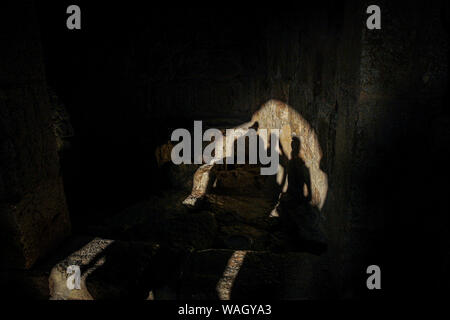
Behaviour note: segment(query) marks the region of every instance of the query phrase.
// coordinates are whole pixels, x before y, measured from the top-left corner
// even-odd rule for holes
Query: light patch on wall
[[[234,251],[234,252],[228,261],[222,276],[218,282],[216,288],[218,296],[220,300],[231,300],[231,294],[232,288],[241,267],[244,261],[246,255],[246,251]]]
[[[286,156],[291,160],[291,154],[292,150],[291,145],[293,135],[301,140],[301,147],[298,155],[302,160],[309,171],[311,180],[311,205],[322,209],[326,199],[328,188],[328,179],[326,173],[321,170],[320,164],[323,154],[319,142],[318,136],[307,120],[302,117],[300,113],[287,104],[279,100],[271,99],[262,105],[260,109],[253,114],[251,123],[258,122],[259,128],[280,129],[280,143]],[[284,168],[280,165],[277,177],[282,176]],[[285,191],[287,187],[287,180],[282,187]]]

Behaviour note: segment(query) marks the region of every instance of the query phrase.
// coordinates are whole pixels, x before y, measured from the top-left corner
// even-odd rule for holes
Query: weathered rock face
[[[331,286],[339,287],[342,280],[342,260],[346,258],[344,241],[348,218],[350,202],[348,196],[352,189],[351,172],[355,139],[355,107],[359,94],[359,83],[362,22],[364,7],[352,0],[342,5],[325,1],[304,10],[263,15],[254,21],[251,28],[240,28],[239,23],[234,24],[226,36],[221,29],[212,27],[206,32],[188,28],[180,31],[186,38],[186,44],[178,46],[171,42],[158,47],[158,55],[171,58],[165,61],[165,68],[157,68],[162,64],[150,64],[147,69],[143,69],[142,91],[138,95],[146,95],[145,106],[151,123],[161,118],[187,114],[197,120],[203,120],[213,127],[221,127],[220,118],[230,118],[229,128],[258,119],[260,128],[282,128],[281,141],[286,157],[290,157],[292,134],[296,134],[301,141],[300,157],[311,174],[312,203],[326,216],[325,229],[330,238],[330,250],[320,259],[331,267],[327,269],[314,268],[314,279],[322,284],[331,282]],[[212,72],[205,66],[212,65],[214,56],[223,57],[229,63],[240,67]],[[197,73],[185,72],[189,59],[197,59],[205,64]],[[158,28],[149,29],[143,37],[175,36]],[[213,207],[217,210],[222,202],[230,202],[229,198],[211,197]],[[256,239],[264,238],[252,230],[237,228],[238,233],[248,233]],[[202,186],[203,177],[198,170],[194,178],[194,189],[196,181]],[[270,212],[258,204],[261,211],[268,216]],[[234,212],[232,205],[224,205],[225,209]],[[202,29],[210,25],[206,18]],[[225,232],[232,228],[220,228],[220,232]],[[233,184],[240,191],[240,182]],[[226,70],[234,70],[228,76]],[[248,180],[244,175],[240,181]]]
[[[381,32],[365,29],[365,8],[372,3],[351,1],[334,5],[323,0],[318,8],[286,14],[282,18],[272,15],[263,28],[256,23],[253,38],[266,45],[254,47],[253,69],[247,67],[246,52],[233,51],[222,43],[216,44],[222,51],[235,52],[230,56],[241,65],[235,78],[217,81],[221,73],[204,73],[193,82],[187,73],[184,79],[177,79],[177,59],[190,53],[180,52],[168,63],[174,72],[171,79],[155,76],[150,83],[153,90],[148,108],[161,105],[168,114],[191,112],[198,119],[208,119],[213,126],[215,120],[207,114],[213,114],[239,117],[239,124],[250,120],[252,116],[261,122],[260,127],[285,127],[285,131],[300,134],[302,141],[301,157],[311,171],[313,200],[322,210],[330,247],[324,259],[329,261],[331,280],[341,295],[366,294],[362,285],[356,294],[354,283],[363,283],[363,277],[356,275],[374,260],[382,260],[383,252],[392,252],[388,259],[402,265],[399,252],[409,253],[405,257],[413,257],[417,247],[429,249],[431,260],[438,256],[442,265],[449,262],[443,258],[443,239],[447,239],[443,227],[443,190],[438,187],[439,177],[448,171],[444,150],[448,143],[448,98],[446,94],[448,61],[448,11],[442,3],[429,4],[425,1],[397,4],[381,0],[383,26]],[[412,230],[421,230],[438,246],[425,245]],[[285,150],[290,150],[290,135],[281,134],[281,142]],[[409,236],[397,241],[398,234],[407,231]],[[178,97],[174,100],[169,98],[172,88]],[[418,180],[433,187],[421,188]],[[180,86],[171,87],[170,82],[175,80]],[[213,85],[203,86],[206,78]],[[416,246],[411,246],[410,239],[415,239]],[[258,109],[268,101],[267,108]],[[190,103],[177,104],[185,99]],[[386,240],[386,229],[391,237]],[[221,101],[217,96],[227,96]]]
[[[48,89],[49,95],[51,108],[53,128],[57,143],[57,150],[61,152],[64,148],[68,148],[70,144],[69,145],[68,139],[74,137],[74,131],[71,123],[70,116],[67,111],[67,110],[62,102],[55,93],[50,88]]]
[[[287,104],[277,100],[269,100],[253,115],[250,122],[241,124],[233,129],[242,130],[243,135],[250,126],[259,125],[256,133],[261,141],[269,136],[274,129],[278,130],[280,140],[279,161],[277,172],[277,183],[284,192],[290,188],[287,176],[288,164],[300,160],[307,172],[308,180],[308,191],[311,205],[321,209],[326,199],[328,184],[327,176],[321,169],[322,150],[319,144],[318,137],[314,130],[306,120],[295,110]],[[208,191],[209,186],[215,181],[217,172],[216,159],[210,164],[205,164],[198,169],[193,176],[193,185],[191,196],[185,200],[185,204],[195,207],[197,198],[203,197]],[[171,161],[169,156],[172,146],[170,142],[157,148],[156,156],[159,163]],[[225,163],[227,158],[235,155],[236,145],[233,152],[227,145],[227,137],[223,137],[221,143],[223,147],[223,158],[218,159]],[[245,177],[240,177],[241,188],[236,182],[235,187],[245,189],[246,181]],[[299,143],[298,150],[293,151],[291,145],[296,139]],[[266,131],[268,135],[261,135],[261,129]],[[269,149],[270,142],[264,142]],[[275,190],[274,198],[279,198]],[[247,143],[247,153],[249,148]]]
[[[99,68],[77,60],[86,47],[73,48],[72,38],[61,39],[73,56],[56,66],[55,81],[73,76],[61,67],[68,62],[83,81],[70,81],[83,104],[66,101],[79,113],[85,168],[80,171],[81,191],[77,200],[81,204],[86,193],[94,194],[91,200],[108,202],[112,208],[129,193],[147,196],[150,183],[162,195],[127,210],[117,217],[108,233],[121,240],[157,242],[168,246],[211,250],[194,253],[182,289],[185,297],[217,297],[217,283],[235,249],[272,251],[248,253],[247,260],[252,267],[242,271],[247,277],[236,295],[259,294],[267,289],[272,294],[282,292],[283,277],[299,284],[285,289],[320,287],[323,291],[286,294],[282,297],[360,297],[366,294],[364,269],[376,261],[403,267],[404,261],[415,260],[419,249],[428,257],[419,261],[439,286],[441,274],[427,262],[438,260],[443,271],[448,265],[445,224],[435,205],[447,199],[446,190],[435,188],[440,179],[447,180],[448,159],[443,154],[449,143],[449,115],[443,92],[447,84],[448,16],[443,20],[440,3],[430,5],[426,0],[399,4],[381,0],[383,30],[365,31],[365,4],[358,1],[333,2],[320,0],[305,10],[219,11],[193,9],[177,12],[136,10],[127,18],[134,23],[111,26],[116,32],[104,33],[104,24],[88,36],[96,45],[89,52],[91,62]],[[35,38],[8,46],[0,53],[1,119],[6,119],[0,128],[2,152],[0,181],[3,225],[7,230],[2,235],[16,235],[3,241],[19,262],[31,263],[56,233],[64,235],[66,214],[56,214],[62,201],[55,158],[47,132],[47,111],[33,111],[47,108]],[[216,190],[206,196],[204,210],[189,212],[181,203],[198,179],[200,187],[205,185],[202,175],[193,176],[196,166],[171,166],[169,145],[163,146],[173,129],[192,125],[192,120],[203,120],[209,127],[232,127],[249,121],[253,118],[262,128],[281,128],[281,143],[287,158],[291,161],[291,145],[293,132],[302,142],[298,155],[311,175],[311,203],[322,212],[329,247],[327,252],[316,259],[309,259],[307,272],[295,267],[303,263],[285,251],[295,251],[285,243],[297,244],[299,239],[285,240],[276,219],[268,218],[276,203],[277,190],[271,181],[258,177],[249,168],[215,169]],[[240,250],[224,277],[229,279],[245,253]],[[30,198],[42,216],[23,211]],[[289,219],[299,230],[311,215]],[[226,279],[222,283],[220,297],[233,297]],[[17,56],[23,67],[17,78],[9,76],[17,66]],[[289,259],[289,277],[283,272],[283,259]],[[119,296],[120,291],[105,284],[109,294]],[[103,192],[104,198],[83,188],[90,177],[88,190]],[[110,179],[112,169],[126,178]],[[438,245],[430,246],[422,242],[424,237]],[[404,284],[412,278],[404,276],[398,283]],[[157,144],[155,166],[148,166],[153,161]],[[162,189],[163,181],[169,181],[168,188]],[[12,101],[27,108],[13,107]],[[94,74],[86,80],[87,70]],[[21,15],[27,17],[27,10],[21,10]],[[377,245],[386,240],[387,247]],[[107,52],[112,59],[103,59]],[[260,284],[267,278],[267,287]]]
[[[0,207],[1,260],[3,267],[29,268],[38,259],[59,243],[70,231],[70,225],[60,173],[55,137],[52,129],[51,114],[43,67],[35,14],[33,6],[28,3],[21,5],[12,5],[6,10],[12,18],[1,21],[7,23],[7,27],[2,27],[2,49],[0,55]],[[8,34],[3,38],[3,32]]]
[[[320,289],[312,281],[314,264],[320,259],[316,256],[304,253],[293,253],[277,254],[265,251],[211,249],[185,253],[170,250],[155,243],[131,242],[116,241],[98,238],[79,238],[73,242],[86,241],[85,245],[54,265],[49,274],[49,297],[53,300],[101,300],[124,299],[141,300],[146,299],[155,300],[178,299],[226,300],[235,299],[309,299],[315,297]],[[80,270],[80,288],[70,290],[67,285],[71,275],[67,270],[69,266],[78,266]]]
[[[118,299],[145,299],[159,276],[163,276],[163,271],[155,268],[155,258],[159,249],[158,244],[133,242],[125,242],[96,238],[90,241],[84,246],[63,260],[58,262],[52,269],[49,277],[50,299],[55,300],[87,300]],[[67,271],[68,266],[78,266],[80,270],[80,289],[70,290],[67,284],[70,275]]]
[[[448,124],[448,5],[443,2],[407,1],[396,2],[378,1],[383,18],[382,32],[373,32],[364,28],[361,37],[361,53],[359,69],[360,89],[357,103],[352,105],[348,112],[345,128],[353,131],[351,140],[345,141],[340,138],[338,142],[339,158],[351,165],[344,171],[348,177],[336,195],[351,205],[341,204],[337,208],[345,208],[349,212],[342,218],[347,231],[341,235],[343,247],[347,254],[342,258],[343,274],[342,281],[347,284],[348,295],[352,290],[348,284],[355,280],[356,272],[375,259],[385,261],[385,267],[402,274],[393,284],[392,292],[416,293],[404,289],[410,286],[407,279],[415,278],[417,269],[427,277],[413,282],[416,292],[436,292],[444,276],[437,271],[448,269],[443,247],[448,240],[444,214],[448,205],[440,183],[448,177],[448,157],[443,156],[443,148],[448,148],[449,135]],[[403,261],[415,261],[415,270],[406,271],[402,270]],[[417,248],[422,248],[423,255],[416,262]],[[423,182],[430,187],[421,188],[419,181]],[[365,288],[361,288],[355,295],[363,293]],[[447,129],[443,129],[443,123],[447,123]],[[348,150],[349,154],[345,155],[343,150]],[[422,286],[429,289],[418,289]]]
[[[297,157],[301,159],[309,172],[310,178],[311,205],[321,209],[326,199],[328,188],[328,184],[327,175],[321,170],[320,166],[323,155],[316,132],[306,120],[302,117],[300,113],[282,101],[274,100],[268,100],[253,116],[251,121],[259,123],[260,128],[275,129],[280,129],[280,143],[287,161]],[[294,136],[300,140],[300,147],[297,155],[293,154],[291,146]],[[286,182],[283,188],[289,188],[289,181]],[[282,164],[278,171],[286,171]],[[279,172],[279,175],[283,173]]]
[[[272,300],[294,300],[309,299],[317,295],[317,289],[310,280],[313,276],[313,265],[320,259],[312,255],[299,253],[279,254],[242,250],[235,251],[231,250],[204,250],[194,253],[187,261],[180,287],[181,298],[188,300],[196,299],[201,300],[265,299]]]

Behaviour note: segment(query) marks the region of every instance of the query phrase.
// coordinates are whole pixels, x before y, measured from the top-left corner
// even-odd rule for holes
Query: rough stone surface
[[[201,300],[260,299],[265,300],[310,299],[315,297],[316,293],[313,284],[310,280],[313,276],[313,265],[319,258],[312,255],[300,253],[276,254],[262,251],[230,250],[205,250],[194,253],[187,262],[181,282],[181,297],[188,300],[192,299]]]
[[[90,234],[129,241],[154,241],[170,248],[178,248],[188,250],[199,250],[211,248],[257,250],[279,252],[292,252],[305,251],[315,253],[322,253],[326,247],[326,242],[320,222],[320,216],[317,208],[306,202],[301,205],[291,200],[283,200],[283,205],[278,208],[279,216],[271,215],[278,205],[280,188],[276,183],[276,177],[260,176],[258,166],[248,165],[229,167],[222,165],[214,168],[216,180],[209,193],[205,195],[200,206],[193,210],[183,205],[182,201],[189,189],[169,193],[162,196],[155,196],[147,201],[131,207],[119,214],[109,219],[103,227],[91,228]]]
[[[107,220],[106,226],[100,229],[93,228],[91,233],[129,241],[154,241],[171,247],[180,248],[191,248],[203,249],[211,247],[213,244],[217,228],[216,221],[213,214],[209,211],[205,210],[193,213],[189,211],[182,205],[182,201],[187,191],[175,193],[176,192],[159,197],[153,197],[147,201],[140,203],[125,210],[119,214]]]
[[[0,201],[1,267],[30,268],[36,260],[44,255],[70,233],[70,225],[62,183],[59,171],[59,162],[55,137],[52,129],[49,99],[44,74],[40,41],[34,7],[31,2],[9,6],[4,12],[9,12],[10,19],[2,20],[7,23],[7,27],[1,27],[2,33],[3,50],[0,54]],[[4,31],[9,34],[3,38]],[[8,33],[13,28],[15,32]]]
[[[79,250],[73,253],[53,267],[49,277],[50,296],[52,300],[82,300],[123,299],[146,299],[155,281],[154,278],[158,276],[158,271],[152,269],[153,260],[159,249],[158,244],[131,242],[125,242],[95,238]],[[81,270],[81,289],[70,290],[67,286],[67,267],[73,265],[79,266]]]
[[[448,121],[448,7],[444,2],[408,1],[395,2],[381,1],[377,3],[382,9],[383,23],[382,32],[372,32],[363,28],[361,36],[361,53],[358,76],[360,87],[357,103],[350,106],[344,130],[351,133],[351,138],[345,142],[342,135],[338,142],[339,158],[350,165],[343,171],[346,180],[335,194],[351,204],[336,207],[340,212],[344,207],[348,214],[342,216],[343,233],[340,237],[343,251],[340,274],[343,291],[349,296],[364,295],[365,288],[349,285],[363,281],[363,276],[357,276],[359,270],[375,259],[386,262],[386,268],[402,274],[403,261],[414,260],[419,246],[428,256],[420,259],[415,268],[435,279],[427,277],[414,283],[414,289],[422,286],[430,288],[416,291],[439,292],[428,287],[439,286],[440,278],[436,265],[442,265],[441,270],[445,270],[442,249],[448,241],[445,236],[443,210],[448,204],[441,202],[440,179],[435,177],[445,175],[447,165],[440,161],[443,152],[438,150],[448,141],[449,133],[441,130],[438,138],[430,139],[431,133],[442,128],[435,123]],[[411,274],[405,275],[393,284],[397,293],[409,285],[407,279],[415,276],[411,269]],[[417,186],[417,181],[424,181],[432,187],[423,189]],[[439,141],[440,147],[433,145],[430,140]],[[433,267],[429,262],[437,258]],[[337,179],[345,178],[337,173]]]
[[[422,286],[431,289],[443,287],[444,271],[448,269],[448,234],[446,227],[447,190],[437,186],[448,180],[449,116],[447,86],[448,6],[443,2],[419,1],[379,1],[382,11],[382,30],[365,31],[367,1],[317,1],[305,10],[252,8],[248,10],[210,10],[194,8],[180,12],[175,10],[159,11],[120,10],[133,23],[110,26],[115,32],[104,33],[104,25],[87,35],[98,45],[89,50],[90,59],[97,68],[80,60],[84,45],[74,46],[71,38],[48,46],[56,56],[63,42],[70,57],[54,64],[54,79],[72,79],[70,69],[85,81],[70,81],[73,101],[67,101],[82,121],[81,152],[85,165],[76,178],[82,181],[77,203],[88,203],[85,194],[101,208],[106,203],[116,211],[148,196],[150,185],[158,196],[131,208],[114,218],[103,231],[121,240],[159,241],[166,246],[212,250],[194,254],[182,285],[170,284],[153,292],[153,298],[177,296],[176,288],[182,288],[183,296],[221,298],[280,293],[280,297],[364,297],[374,294],[365,287],[367,265],[377,262],[397,276],[393,285],[382,293],[396,298],[401,294],[417,295],[419,290],[405,290],[418,269],[427,276],[414,282],[414,289]],[[228,128],[250,122],[254,116],[265,126],[282,128],[281,142],[288,161],[292,132],[299,134],[302,144],[300,157],[311,174],[313,208],[321,210],[328,248],[321,256],[303,263],[292,254],[301,237],[286,237],[283,220],[293,226],[298,236],[310,232],[301,228],[305,221],[292,214],[298,209],[308,213],[311,207],[276,205],[277,184],[256,177],[251,168],[214,167],[211,178],[193,174],[197,167],[173,167],[169,166],[170,145],[164,146],[174,128],[189,128],[194,120],[204,120],[205,127]],[[1,38],[12,42],[0,54],[0,102],[23,96],[24,106],[42,100],[40,57],[35,51],[38,37],[28,41],[14,40],[7,34]],[[8,204],[18,202],[42,180],[42,171],[56,172],[56,168],[10,170],[14,157],[25,163],[30,158],[33,163],[52,163],[33,158],[43,149],[39,134],[33,135],[37,151],[28,143],[17,151],[11,143],[3,144],[4,131],[1,125],[2,163],[14,177],[1,173],[0,189]],[[199,180],[201,204],[191,200],[190,211],[181,204]],[[38,170],[35,181],[15,177],[16,171]],[[32,108],[26,108],[26,116],[12,115],[20,123],[35,116]],[[234,294],[229,279],[245,275]],[[249,245],[255,250],[266,248],[269,252],[244,253]],[[415,261],[415,268],[404,270],[405,261]],[[283,278],[298,284],[283,289]],[[213,182],[211,191],[204,188],[206,180]],[[236,249],[237,253],[228,269],[226,265]],[[21,15],[28,21],[28,10],[19,10]],[[221,293],[217,293],[217,284],[223,277]],[[440,290],[421,290],[430,296]],[[299,272],[297,265],[305,266],[305,272]],[[118,176],[110,177],[110,171],[118,172]],[[86,79],[85,70],[94,75]],[[0,29],[8,31],[12,23]],[[253,267],[245,269],[246,260]],[[28,131],[21,130],[29,141]],[[106,52],[112,59],[104,59]]]

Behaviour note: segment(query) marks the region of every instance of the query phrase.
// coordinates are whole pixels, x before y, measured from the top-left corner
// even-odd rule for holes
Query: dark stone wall
[[[425,1],[400,2],[381,1],[377,3],[382,9],[382,31],[363,29],[360,68],[361,87],[358,102],[351,111],[355,120],[350,176],[352,184],[348,190],[348,201],[346,225],[348,229],[345,239],[345,283],[349,286],[364,279],[365,274],[357,274],[364,265],[373,264],[377,261],[384,272],[386,293],[391,297],[400,296],[422,297],[425,291],[432,297],[439,297],[439,290],[446,286],[444,271],[448,266],[446,218],[443,212],[445,197],[442,182],[449,178],[444,149],[448,149],[448,10],[448,5],[442,1],[429,2]],[[364,286],[354,286],[351,290],[356,294],[366,291]]]
[[[349,222],[351,218],[351,200],[354,181],[351,173],[356,161],[354,154],[356,141],[357,107],[360,90],[360,71],[362,30],[365,24],[364,9],[362,5],[352,1],[339,4],[325,1],[305,8],[288,8],[273,10],[260,9],[255,12],[204,11],[184,11],[183,15],[174,17],[172,12],[167,12],[166,18],[150,24],[137,39],[135,51],[139,77],[137,97],[147,113],[146,122],[151,124],[142,136],[152,138],[159,133],[151,132],[151,127],[161,122],[170,127],[174,126],[173,119],[182,118],[185,127],[192,125],[192,120],[202,120],[212,127],[226,124],[231,126],[246,122],[268,99],[275,99],[285,102],[305,118],[317,135],[323,153],[321,167],[328,176],[329,190],[322,213],[326,219],[325,226],[329,240],[329,251],[313,264],[312,290],[317,298],[343,296],[349,268],[361,268],[355,273],[363,274],[367,265],[353,266],[353,254],[356,250],[348,245]],[[354,197],[366,197],[361,192]],[[175,27],[171,26],[176,21]]]
[[[60,173],[55,137],[53,133],[41,48],[35,9],[30,1],[14,5],[6,5],[2,10],[1,26],[0,79],[0,212],[1,255],[2,267],[30,268],[35,261],[57,245],[70,231],[70,225]]]
[[[424,1],[391,3],[384,0],[378,3],[382,10],[382,30],[366,31],[366,3],[321,1],[303,7],[276,9],[258,8],[235,10],[190,8],[144,10],[138,6],[131,8],[97,7],[83,3],[83,29],[76,34],[55,26],[65,21],[51,19],[66,7],[40,7],[48,78],[69,109],[76,133],[73,150],[74,163],[67,163],[66,188],[77,217],[90,217],[103,210],[100,215],[108,215],[152,193],[157,193],[164,177],[156,168],[154,149],[168,140],[173,129],[192,126],[192,120],[203,120],[210,126],[234,125],[244,122],[268,99],[277,99],[287,103],[308,121],[317,134],[323,154],[321,168],[328,175],[329,191],[323,210],[330,249],[315,265],[313,279],[317,297],[363,297],[369,294],[365,285],[367,265],[380,264],[384,277],[397,284],[385,289],[395,296],[401,289],[413,285],[407,281],[414,271],[404,272],[404,266],[418,263],[421,274],[433,275],[432,285],[424,281],[418,286],[436,288],[448,261],[443,213],[445,192],[437,183],[448,178],[445,151],[448,141],[447,53],[448,7],[443,1],[430,4]],[[106,22],[120,15],[120,23]]]

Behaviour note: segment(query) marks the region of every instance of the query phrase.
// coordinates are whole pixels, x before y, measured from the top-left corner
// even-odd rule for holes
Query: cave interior
[[[365,26],[367,1],[323,1],[286,7],[240,6],[157,8],[142,4],[114,5],[78,1],[83,14],[81,30],[66,29],[68,0],[50,4],[29,1],[7,5],[8,18],[2,19],[0,66],[0,138],[1,282],[10,296],[37,299],[148,299],[152,300],[233,299],[265,299],[372,298],[423,295],[422,289],[432,296],[445,286],[444,273],[449,264],[445,209],[446,190],[437,185],[448,178],[449,115],[447,85],[448,31],[448,5],[446,1],[378,1],[383,13],[383,29],[370,31]],[[202,121],[203,128],[232,129],[247,123],[270,129],[280,129],[280,172],[274,175],[260,175],[261,164],[215,164],[212,169],[201,164],[173,164],[171,133],[178,128],[187,128],[194,138],[194,121]],[[382,292],[366,290],[366,268],[374,263],[385,270]],[[81,290],[67,289],[67,268],[73,264],[81,267]],[[193,192],[195,205],[183,202]]]

